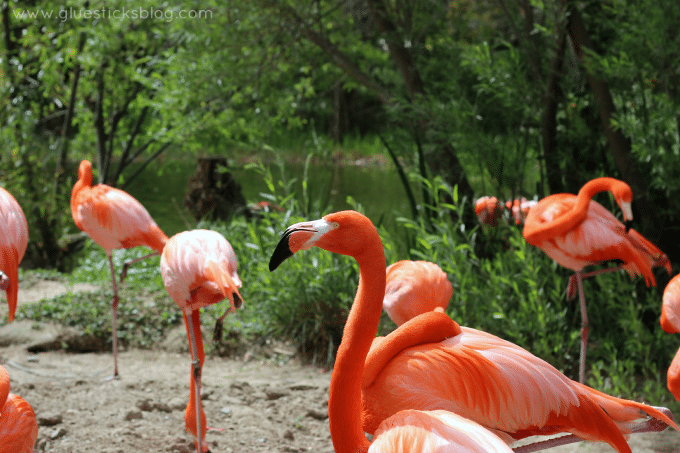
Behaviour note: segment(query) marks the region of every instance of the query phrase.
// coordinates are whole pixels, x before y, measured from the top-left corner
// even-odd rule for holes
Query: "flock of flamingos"
[[[574,271],[566,292],[570,298],[579,293],[582,313],[580,382],[573,381],[525,349],[483,331],[461,326],[444,313],[453,290],[447,276],[435,263],[400,261],[387,267],[382,242],[372,222],[360,213],[348,210],[329,214],[318,220],[293,224],[285,230],[269,262],[271,272],[295,253],[313,246],[355,258],[360,270],[359,286],[346,324],[331,379],[328,406],[330,433],[336,453],[375,452],[530,452],[581,440],[606,442],[620,453],[632,453],[626,439],[632,433],[661,431],[670,426],[678,430],[669,409],[613,397],[583,385],[588,329],[582,278],[623,268],[633,277],[642,275],[649,287],[656,284],[651,267],[662,266],[672,273],[668,256],[630,227],[632,192],[627,184],[612,178],[598,178],[587,183],[577,194],[554,194],[537,202],[509,201],[507,207],[517,224],[523,223],[525,241],[540,248],[561,265]],[[233,312],[242,304],[235,252],[227,240],[218,233],[207,230],[184,231],[168,239],[139,202],[121,190],[102,184],[92,186],[92,163],[83,160],[71,196],[71,212],[76,225],[105,250],[110,263],[113,292],[113,378],[118,377],[116,324],[119,299],[112,257],[113,250],[145,245],[161,255],[160,269],[168,293],[183,312],[192,357],[190,395],[185,414],[186,429],[193,435],[198,453],[210,451],[205,438],[207,424],[200,397],[201,375],[204,357],[199,315],[201,308],[228,298]],[[6,291],[11,322],[17,305],[18,267],[27,246],[28,232],[25,216],[13,196],[0,187],[0,288]],[[0,452],[32,452],[38,433],[35,415],[28,402],[10,392],[9,373],[0,365],[0,413]],[[667,285],[663,298],[662,328],[668,333],[680,333],[680,274]],[[496,226],[504,207],[496,198],[483,197],[476,202],[476,211],[481,223]],[[611,192],[623,212],[625,225],[591,197],[602,191]],[[668,389],[680,401],[680,350],[667,372]],[[376,336],[383,307],[399,327],[384,338]],[[532,436],[567,433],[563,436],[510,449],[515,441]],[[615,260],[623,265],[583,274],[584,267]],[[130,262],[124,264],[120,279],[124,279]]]

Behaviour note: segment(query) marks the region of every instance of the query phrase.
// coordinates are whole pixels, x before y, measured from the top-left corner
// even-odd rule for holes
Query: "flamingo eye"
[[[336,229],[340,227],[338,226],[340,226],[338,222],[332,222],[331,225],[333,229]]]

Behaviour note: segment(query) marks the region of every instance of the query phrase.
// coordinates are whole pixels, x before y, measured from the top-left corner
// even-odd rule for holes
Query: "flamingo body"
[[[503,204],[495,197],[483,196],[476,200],[475,205],[475,212],[478,218],[479,224],[495,227],[498,225],[498,220],[503,216]]]
[[[8,318],[10,322],[14,319],[17,304],[18,288],[18,268],[26,250],[29,236],[26,218],[20,206],[14,197],[0,186],[0,223],[2,227],[0,234],[0,272],[7,277],[0,279],[0,289],[5,290],[9,309]]]
[[[201,371],[205,359],[200,324],[200,309],[228,298],[233,312],[243,302],[238,289],[242,284],[237,274],[236,256],[229,242],[219,233],[208,230],[193,230],[180,233],[170,238],[162,252],[160,266],[162,276],[167,292],[183,312],[187,335],[191,347],[192,363],[192,372],[190,380],[190,397],[185,413],[185,428],[195,436],[198,453],[208,452],[208,445],[204,442],[207,424],[200,397]]]
[[[402,260],[388,266],[386,272],[386,288],[383,307],[393,321],[399,326],[418,314],[438,309],[445,310],[453,293],[453,288],[446,275],[437,264],[425,261],[416,261]]]
[[[503,439],[480,425],[451,412],[441,411],[425,411],[407,410],[398,413],[383,422],[376,431],[368,453],[409,453],[413,452],[426,453],[512,453],[507,444],[513,439]]]
[[[370,445],[363,432],[375,432],[381,422],[406,410],[450,410],[500,434],[518,439],[529,435],[572,431],[584,439],[606,441],[621,453],[631,453],[624,436],[645,413],[677,429],[672,420],[657,409],[639,403],[613,398],[569,380],[548,364],[515,345],[483,332],[462,328],[445,314],[437,311],[422,314],[405,323],[381,341],[373,342],[379,323],[386,282],[384,250],[376,229],[367,217],[352,211],[341,211],[312,222],[303,222],[290,226],[283,235],[270,261],[270,271],[297,251],[316,246],[332,252],[354,257],[360,266],[359,287],[346,324],[331,380],[328,406],[331,435],[336,453],[367,452]]]
[[[0,364],[0,401],[2,401],[0,408],[0,451],[4,452],[21,453],[33,453],[38,433],[38,426],[34,412],[30,405],[20,396],[9,393],[10,387],[9,376],[4,368]]]
[[[139,201],[122,190],[103,184],[92,186],[92,167],[89,161],[83,160],[80,165],[79,172],[79,179],[72,190],[71,207],[72,216],[77,227],[88,234],[92,240],[104,249],[107,255],[111,255],[114,249],[125,249],[141,246],[147,246],[160,254],[168,239],[153,220],[148,212]]]
[[[663,299],[662,312],[660,322],[662,329],[668,333],[680,333],[680,273],[671,279],[664,290]],[[667,373],[667,387],[676,400],[680,401],[680,348],[671,363]]]
[[[545,253],[559,264],[576,272],[581,271],[587,266],[606,262],[612,260],[620,260],[624,262],[624,267],[632,277],[643,276],[648,286],[656,284],[651,268],[658,256],[653,256],[648,252],[650,243],[638,233],[629,234],[623,224],[605,208],[595,201],[591,200],[588,206],[585,220],[576,227],[558,235],[533,242],[527,241],[533,245],[540,247]],[[557,194],[545,198],[532,208],[526,223],[537,222],[548,224],[575,208],[576,196],[568,194]]]

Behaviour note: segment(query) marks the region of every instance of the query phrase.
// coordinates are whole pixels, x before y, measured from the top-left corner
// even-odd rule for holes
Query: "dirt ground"
[[[190,435],[185,432],[183,416],[189,393],[189,352],[178,345],[185,341],[169,341],[157,350],[127,350],[120,353],[119,364],[121,379],[112,381],[101,381],[112,373],[113,361],[110,353],[71,354],[61,351],[30,353],[25,349],[36,337],[54,335],[58,328],[33,331],[29,322],[8,324],[0,329],[0,359],[9,373],[13,392],[22,395],[34,408],[40,424],[36,451],[55,453],[116,453],[139,452],[190,453],[194,451]],[[327,399],[331,372],[301,365],[283,350],[271,348],[268,354],[259,353],[230,358],[207,357],[203,373],[204,406],[209,426],[207,441],[213,453],[250,452],[273,452],[292,453],[310,451],[322,453],[333,451],[327,421]],[[630,441],[633,453],[680,453],[680,433],[667,431],[659,434],[633,435]],[[28,303],[63,291],[92,290],[89,285],[67,288],[58,282],[42,281],[20,292],[19,303]],[[551,453],[607,453],[615,450],[602,443],[581,443],[547,450]],[[183,340],[183,327],[173,335]]]

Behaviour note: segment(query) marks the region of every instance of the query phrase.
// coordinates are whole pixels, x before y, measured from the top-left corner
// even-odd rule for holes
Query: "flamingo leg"
[[[194,402],[196,410],[196,428],[197,449],[198,453],[202,453],[202,449],[203,441],[202,436],[201,413],[201,398],[200,394],[201,374],[201,369],[202,365],[200,359],[203,354],[199,354],[194,325],[194,322],[198,323],[198,319],[194,320],[193,316],[199,317],[199,311],[197,310],[186,314],[188,327],[192,359],[192,379]]]
[[[119,378],[117,359],[117,316],[119,300],[118,292],[112,258],[111,254],[107,254],[110,266],[114,296],[112,300],[112,342],[113,346],[114,368],[113,376],[104,379],[106,380],[110,380]]]
[[[579,271],[575,273],[578,286],[582,320],[581,335],[581,345],[579,371],[579,382],[583,385],[585,378],[585,365],[587,349],[587,343],[589,331],[589,326],[588,322],[586,304],[583,286],[583,281],[581,272]]]
[[[131,265],[139,261],[143,260],[152,256],[158,255],[158,252],[154,252],[144,256],[136,258],[132,260],[128,261],[126,261],[123,265],[120,278],[120,282],[122,283],[126,277],[128,269]]]

